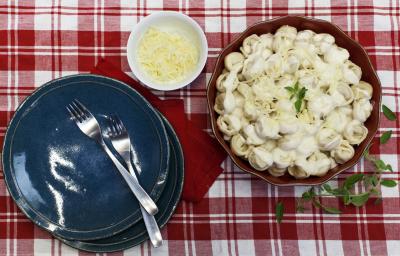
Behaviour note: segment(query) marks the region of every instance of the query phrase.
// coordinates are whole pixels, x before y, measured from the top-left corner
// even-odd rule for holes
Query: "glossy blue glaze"
[[[178,203],[182,192],[184,177],[184,162],[182,149],[178,139],[173,129],[163,116],[170,142],[171,152],[170,164],[166,186],[158,202],[159,212],[155,217],[160,227],[162,227],[166,224],[173,214]],[[148,237],[144,222],[141,219],[141,221],[120,233],[108,238],[90,241],[74,241],[61,239],[63,242],[75,248],[87,251],[96,252],[107,252],[124,250],[137,245],[148,239]]]
[[[3,163],[5,179],[10,193],[23,212],[37,224],[59,236],[69,239],[87,240],[108,237],[120,232],[141,219],[141,215],[138,202],[112,162],[98,144],[83,134],[70,118],[65,106],[75,98],[80,99],[96,117],[104,128],[106,124],[106,115],[117,113],[126,126],[135,148],[135,163],[140,183],[155,201],[158,199],[166,183],[169,157],[169,147],[167,134],[161,119],[148,102],[135,91],[121,82],[100,76],[90,75],[76,75],[51,81],[40,88],[27,98],[14,115],[6,134],[3,150]]]

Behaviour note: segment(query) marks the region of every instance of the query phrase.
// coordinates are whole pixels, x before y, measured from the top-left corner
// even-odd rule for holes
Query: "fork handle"
[[[151,215],[147,213],[145,209],[141,206],[141,210],[144,222],[151,242],[154,248],[161,246],[163,242],[161,233],[157,223],[154,216]],[[124,159],[128,167],[128,169],[132,177],[136,180],[138,180],[136,174],[134,170],[131,162],[130,159]]]
[[[124,179],[139,202],[143,207],[149,215],[154,215],[158,212],[158,208],[154,202],[146,192],[140,185],[137,180],[136,180],[130,175],[126,169],[113,154],[108,147],[104,142],[100,142],[101,145],[109,157],[113,162]]]

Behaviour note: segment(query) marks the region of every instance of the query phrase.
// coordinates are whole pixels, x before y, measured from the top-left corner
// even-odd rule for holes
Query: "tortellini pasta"
[[[354,146],[358,145],[366,138],[368,131],[364,124],[371,114],[373,106],[370,101],[373,93],[373,87],[368,83],[361,80],[362,74],[361,68],[351,61],[349,52],[335,44],[335,37],[325,33],[318,34],[310,30],[298,31],[292,26],[282,26],[273,34],[250,35],[243,41],[240,51],[228,54],[224,60],[224,69],[216,81],[217,94],[213,110],[218,114],[217,125],[223,136],[229,143],[234,154],[248,161],[253,168],[259,171],[267,171],[271,175],[277,177],[288,174],[300,180],[311,176],[323,176],[331,169],[350,160],[355,154]],[[304,97],[300,105],[295,91],[305,90]]]

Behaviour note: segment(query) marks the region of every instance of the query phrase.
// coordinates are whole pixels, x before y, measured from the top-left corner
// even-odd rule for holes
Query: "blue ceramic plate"
[[[177,137],[172,127],[163,117],[167,131],[169,136],[171,153],[170,163],[166,187],[165,188],[158,202],[159,212],[155,217],[161,229],[166,224],[171,217],[179,201],[183,186],[184,174],[184,160],[181,146]],[[148,237],[144,222],[142,220],[124,231],[114,236],[103,239],[91,241],[75,241],[60,239],[66,244],[78,249],[94,252],[107,252],[124,250],[137,245],[148,239]]]
[[[42,86],[24,101],[15,114],[8,128],[3,148],[3,163],[5,180],[11,195],[19,207],[33,222],[56,235],[67,239],[88,240],[109,237],[126,229],[141,219],[141,215],[138,202],[117,170],[100,146],[83,134],[69,116],[65,106],[76,98],[86,105],[105,128],[106,115],[117,113],[126,126],[133,142],[133,147],[137,149],[135,163],[141,184],[156,202],[165,186],[168,169],[169,153],[168,137],[161,118],[146,100],[130,87],[119,81],[95,75],[76,75],[54,80]]]

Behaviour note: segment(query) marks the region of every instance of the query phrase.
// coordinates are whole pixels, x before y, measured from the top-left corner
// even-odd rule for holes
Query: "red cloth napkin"
[[[113,78],[121,81],[129,85],[137,91],[143,96],[156,108],[165,116],[172,125],[175,130],[182,145],[183,149],[185,165],[184,184],[182,198],[187,201],[196,202],[203,198],[204,195],[215,180],[223,170],[220,166],[222,161],[226,158],[226,153],[216,140],[211,137],[205,132],[197,127],[192,121],[188,119],[184,111],[184,103],[182,99],[162,100],[160,99],[143,86],[105,59],[101,59],[96,66],[91,71],[91,73],[97,74]]]

